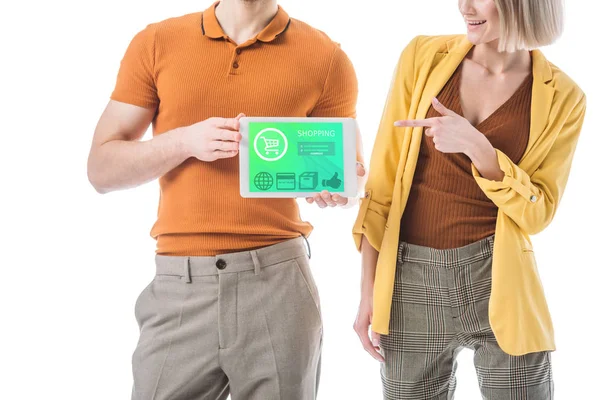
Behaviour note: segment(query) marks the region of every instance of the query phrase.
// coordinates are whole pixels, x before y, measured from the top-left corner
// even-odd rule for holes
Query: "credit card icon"
[[[278,190],[295,190],[296,184],[295,178],[295,174],[293,173],[277,173],[276,176],[276,186]]]

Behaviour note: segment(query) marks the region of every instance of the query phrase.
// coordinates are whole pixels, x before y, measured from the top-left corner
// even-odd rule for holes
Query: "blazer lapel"
[[[464,35],[450,40],[446,44],[446,48],[441,50],[436,53],[431,61],[427,77],[427,82],[422,94],[417,111],[416,119],[424,118],[431,104],[433,97],[437,96],[473,46]]]
[[[532,66],[533,78],[531,108],[530,134],[527,146],[522,158],[518,165],[531,175],[542,160],[535,160],[531,157],[528,157],[532,150],[534,148],[544,132],[549,120],[549,116],[555,92],[554,88],[548,84],[552,79],[552,72],[549,63],[544,56],[541,51],[536,49],[531,52],[532,56]]]
[[[419,79],[422,83],[422,88],[419,102],[413,118],[418,119],[425,118],[433,97],[437,96],[462,61],[473,45],[467,40],[466,35],[457,37],[446,42],[446,46],[435,53],[425,62],[423,68],[425,72]],[[423,127],[414,127],[410,132],[410,144],[408,158],[404,165],[398,164],[401,169],[400,174],[408,191],[412,182],[412,178],[415,170],[423,134]]]

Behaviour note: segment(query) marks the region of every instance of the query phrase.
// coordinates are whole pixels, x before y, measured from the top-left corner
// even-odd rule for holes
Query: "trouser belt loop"
[[[190,261],[190,257],[189,256],[187,256],[185,257],[184,258],[183,273],[183,277],[186,283],[190,283],[191,281]]]
[[[260,273],[260,262],[258,258],[257,252],[255,250],[251,250],[250,252],[254,265],[254,269],[255,275],[261,274]]]

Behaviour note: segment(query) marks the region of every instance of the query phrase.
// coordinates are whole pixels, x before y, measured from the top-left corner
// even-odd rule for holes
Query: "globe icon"
[[[272,175],[266,172],[260,172],[254,176],[254,184],[259,190],[263,190],[264,191],[270,189],[272,186],[274,181]]]

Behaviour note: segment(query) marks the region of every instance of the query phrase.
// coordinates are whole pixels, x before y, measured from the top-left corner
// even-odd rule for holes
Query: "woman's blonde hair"
[[[500,25],[499,51],[531,50],[552,43],[562,34],[564,22],[563,5],[563,0],[494,0],[499,13]]]

